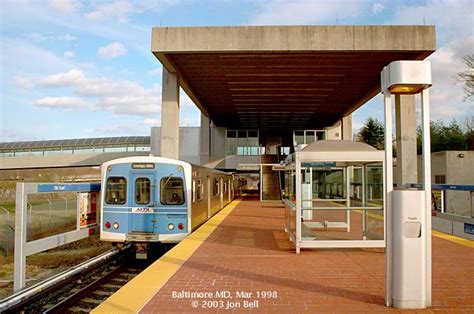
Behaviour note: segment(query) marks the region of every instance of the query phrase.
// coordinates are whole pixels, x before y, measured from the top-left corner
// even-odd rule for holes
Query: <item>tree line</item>
[[[431,151],[434,152],[449,150],[474,150],[474,116],[469,116],[464,122],[460,122],[454,119],[450,122],[446,123],[440,120],[430,122],[431,140]],[[362,128],[355,136],[355,140],[358,141],[364,142],[378,149],[384,149],[384,124],[377,119],[370,116],[365,122]],[[417,149],[419,154],[421,154],[422,140],[422,131],[421,126],[417,126]]]

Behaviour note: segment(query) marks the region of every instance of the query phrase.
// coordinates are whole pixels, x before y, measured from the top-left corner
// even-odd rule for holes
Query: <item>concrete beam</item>
[[[342,140],[353,140],[352,121],[352,115],[349,115],[342,118],[341,123]]]
[[[163,67],[167,69],[168,72],[177,74],[180,79],[179,84],[194,103],[198,108],[204,115],[209,116],[209,115],[206,109],[202,104],[199,98],[195,94],[185,77],[181,74],[179,70],[170,58],[165,54],[161,53],[153,52],[156,58],[162,63]]]
[[[161,156],[170,158],[179,159],[179,83],[178,76],[174,73],[169,72],[164,66],[163,68],[162,91],[161,125],[161,133],[160,152]]]
[[[201,112],[200,125],[200,165],[205,165],[209,163],[210,161],[210,144],[211,146],[210,139],[210,120],[207,116],[202,113]]]
[[[415,95],[395,95],[395,112],[396,128],[397,162],[397,189],[402,189],[407,188],[407,185],[411,183],[417,183],[417,154],[416,131],[416,122],[415,99]]]
[[[436,49],[434,26],[390,26],[242,26],[220,27],[161,27],[152,29],[152,52],[170,53],[177,52],[183,53],[188,52],[223,52],[256,51],[268,52],[273,51],[417,51],[432,51],[428,55]]]

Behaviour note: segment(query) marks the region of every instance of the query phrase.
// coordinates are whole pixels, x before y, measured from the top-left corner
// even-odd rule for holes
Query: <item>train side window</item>
[[[126,195],[127,183],[125,177],[108,177],[106,185],[106,195],[105,199],[107,204],[118,204],[123,205],[126,201]]]
[[[214,179],[213,190],[213,196],[215,196],[219,194],[219,181],[218,179]]]
[[[161,204],[166,205],[180,205],[184,204],[184,188],[183,179],[178,177],[163,177],[160,182],[160,200]]]
[[[196,180],[193,179],[192,182],[192,201],[193,203],[196,202]]]
[[[227,183],[224,179],[223,184],[223,193],[226,193],[227,191]]]
[[[197,201],[202,201],[204,197],[204,187],[203,180],[199,179],[197,181],[197,186],[196,191]]]
[[[136,203],[142,205],[149,204],[150,202],[150,180],[147,178],[137,178],[135,182],[135,199]]]

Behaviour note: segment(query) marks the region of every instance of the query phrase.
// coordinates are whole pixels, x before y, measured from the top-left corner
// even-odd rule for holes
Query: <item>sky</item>
[[[325,0],[258,0],[248,1],[226,0],[119,0],[115,1],[97,0],[88,1],[70,0],[2,0],[0,4],[0,53],[1,87],[0,110],[0,142],[35,140],[138,135],[149,135],[151,126],[160,126],[161,82],[162,66],[151,53],[151,28],[157,26],[291,25],[436,25],[437,51],[427,59],[432,61],[433,86],[430,90],[431,119],[449,122],[453,119],[463,122],[468,116],[474,115],[474,101],[465,99],[462,84],[456,84],[456,74],[467,69],[462,60],[463,56],[474,53],[474,0],[445,1]],[[353,114],[353,130],[357,132],[370,115],[383,121],[382,98],[380,94]],[[191,100],[181,91],[180,126],[199,126],[200,113]]]

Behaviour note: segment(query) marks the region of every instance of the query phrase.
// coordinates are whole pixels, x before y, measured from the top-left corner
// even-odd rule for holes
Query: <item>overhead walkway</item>
[[[124,137],[86,138],[54,140],[12,142],[4,142],[0,143],[0,170],[15,169],[50,168],[71,167],[99,166],[104,162],[113,159],[123,157],[141,155],[148,155],[150,152],[150,136],[130,136]]]
[[[124,312],[165,313],[215,312],[226,308],[249,312],[285,313],[352,312],[350,313],[389,311],[399,311],[384,306],[384,249],[333,249],[302,250],[300,255],[294,254],[294,246],[288,239],[288,234],[284,232],[284,209],[281,202],[258,202],[257,197],[246,197],[232,203],[208,222],[117,292],[93,312],[100,313]],[[474,242],[436,232],[433,237],[433,307],[428,310],[474,312],[474,292],[470,274],[474,273]],[[227,291],[232,298],[225,298]]]

